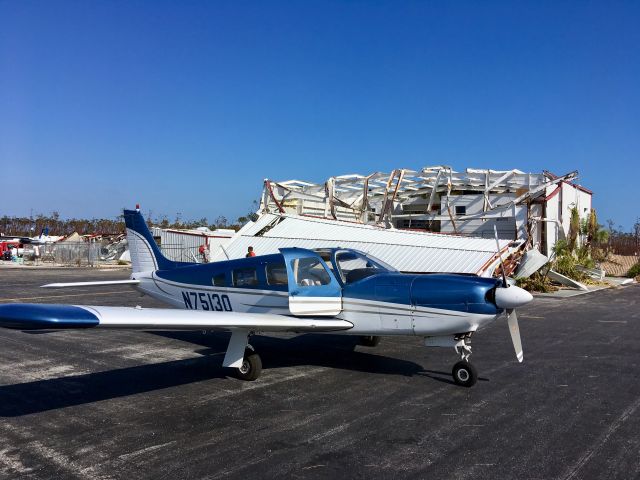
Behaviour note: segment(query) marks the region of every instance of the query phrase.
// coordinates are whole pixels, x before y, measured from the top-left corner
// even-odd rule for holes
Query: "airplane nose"
[[[495,299],[496,306],[505,309],[513,309],[525,305],[533,300],[533,296],[528,291],[516,286],[511,286],[507,287],[500,287],[496,288]]]

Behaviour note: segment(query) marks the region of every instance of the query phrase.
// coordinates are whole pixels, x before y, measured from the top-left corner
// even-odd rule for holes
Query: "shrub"
[[[516,278],[516,285],[526,290],[534,292],[540,292],[545,293],[555,291],[559,289],[553,285],[548,277],[537,272],[527,278]]]
[[[553,268],[556,272],[580,282],[587,280],[587,275],[576,268],[579,263],[575,257],[571,254],[565,254],[556,258]]]
[[[561,239],[554,244],[553,251],[554,252],[556,257],[558,257],[571,254],[567,240]]]
[[[595,268],[596,264],[592,257],[591,253],[591,248],[585,245],[576,248],[576,255],[578,264],[583,266],[587,268]]]
[[[626,276],[632,278],[636,278],[634,277],[640,276],[640,261],[633,266],[628,271]]]

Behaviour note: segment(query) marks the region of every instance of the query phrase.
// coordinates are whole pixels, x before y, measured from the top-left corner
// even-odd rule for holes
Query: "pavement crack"
[[[610,426],[600,437],[591,448],[588,449],[585,453],[569,470],[562,478],[562,480],[569,480],[576,477],[578,473],[591,459],[595,454],[599,452],[609,439],[640,406],[640,396],[610,425]]]

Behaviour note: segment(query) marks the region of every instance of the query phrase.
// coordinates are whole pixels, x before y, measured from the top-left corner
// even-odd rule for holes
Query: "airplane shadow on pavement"
[[[149,333],[201,345],[205,348],[196,351],[204,356],[193,358],[135,366],[112,370],[33,381],[24,383],[0,386],[0,417],[13,417],[116,398],[213,379],[223,379],[233,374],[221,366],[230,334],[222,333],[203,335],[198,332],[156,332]],[[416,363],[381,355],[372,347],[370,353],[354,349],[358,341],[357,337],[309,334],[290,338],[256,336],[251,338],[251,343],[261,355],[263,366],[263,376],[267,376],[271,369],[300,366],[321,366],[330,368],[399,376],[425,375],[435,380],[453,383],[449,380],[426,372]]]
[[[251,337],[250,342],[261,356],[264,369],[287,367],[297,364],[323,366],[335,369],[345,369],[370,373],[411,376],[415,375],[429,378],[439,382],[455,385],[450,372],[427,370],[413,362],[385,356],[376,348],[360,347],[354,352],[354,348],[359,345],[359,337],[355,336],[323,334],[306,334],[291,338],[281,338],[262,336]],[[210,347],[210,352],[225,350],[228,342],[228,335],[203,335],[197,332],[152,332],[160,335]],[[209,353],[206,348],[197,352],[205,354]],[[478,381],[489,381],[479,376]],[[209,344],[213,340],[215,346]]]
[[[264,370],[296,366],[296,365],[317,366],[377,374],[411,376],[420,375],[431,377],[437,380],[444,380],[430,374],[439,373],[425,371],[422,366],[410,361],[386,356],[376,347],[359,347],[359,337],[354,336],[323,334],[303,334],[295,337],[283,338],[257,335],[250,338],[250,343],[260,355]],[[201,345],[205,348],[196,352],[206,354],[224,352],[228,342],[229,334],[203,335],[197,332],[152,332],[159,335]]]

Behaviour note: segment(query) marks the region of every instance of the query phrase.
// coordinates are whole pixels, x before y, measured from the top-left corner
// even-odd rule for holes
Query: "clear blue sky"
[[[609,217],[628,229],[640,214],[640,2],[540,2],[258,1],[0,1],[0,214],[17,215],[58,210],[63,217],[114,217],[120,208],[140,202],[144,211],[189,218],[239,217],[259,197],[263,178],[321,181],[332,175],[448,164],[459,170],[467,167],[557,172],[580,170],[580,183],[595,191],[594,203],[602,223]]]

